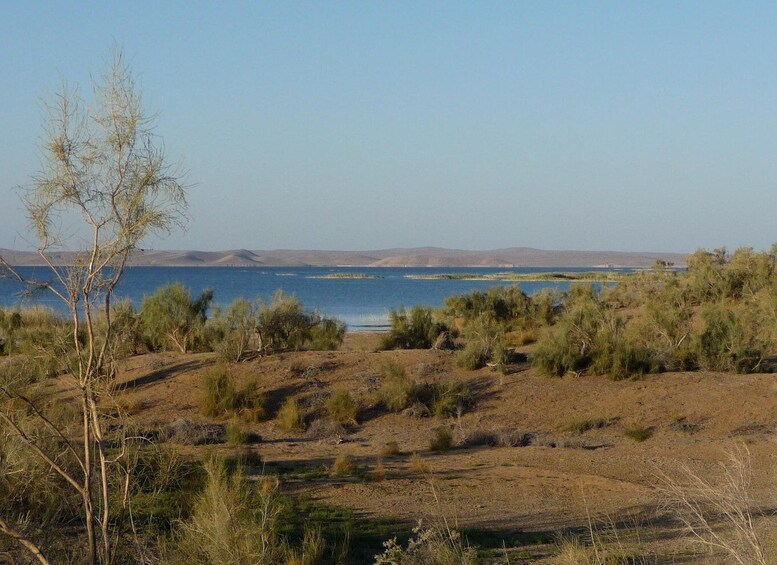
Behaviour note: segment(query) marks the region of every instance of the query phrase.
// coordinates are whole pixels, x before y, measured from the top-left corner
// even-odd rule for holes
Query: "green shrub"
[[[721,304],[708,304],[703,307],[701,314],[704,325],[696,340],[696,349],[700,363],[705,368],[711,370],[747,373],[757,370],[765,357],[768,344],[766,340],[766,331],[761,328],[760,312],[752,309],[744,309],[738,312]]]
[[[383,381],[377,393],[378,400],[390,411],[395,412],[399,412],[411,405],[415,398],[415,385],[411,379],[407,376],[403,367],[397,363],[392,361],[387,361],[381,368],[383,375]]]
[[[456,353],[456,365],[469,370],[476,370],[481,368],[491,361],[502,365],[506,364],[506,350],[503,330],[496,319],[487,314],[483,314],[469,322],[464,331],[465,347]]]
[[[347,328],[346,324],[338,320],[329,318],[317,318],[314,319],[314,324],[311,329],[310,340],[308,347],[311,350],[321,351],[330,350],[336,350],[343,342]]]
[[[252,349],[252,344],[255,351],[260,346],[255,342],[259,324],[259,305],[241,298],[234,301],[223,314],[219,311],[214,317],[213,323],[216,340],[215,348],[222,360],[230,362],[238,362],[244,359]]]
[[[637,442],[642,442],[650,438],[653,432],[651,428],[643,426],[639,424],[632,424],[624,427],[624,435],[629,438]]]
[[[532,301],[521,289],[519,285],[504,285],[490,288],[483,292],[478,291],[463,295],[450,297],[445,301],[446,309],[446,315],[451,318],[461,318],[467,323],[482,317],[489,318],[499,323],[522,323],[532,316]]]
[[[201,409],[204,415],[214,417],[220,417],[232,415],[237,415],[248,421],[261,421],[265,415],[265,396],[258,391],[258,386],[254,381],[250,382],[241,390],[236,389],[234,378],[226,365],[219,364],[205,371],[202,376],[203,388],[203,395],[201,399]]]
[[[163,561],[172,564],[205,563],[216,565],[226,565],[232,563],[276,563],[283,562],[286,551],[278,530],[279,501],[276,488],[256,488],[238,471],[230,473],[223,461],[209,460],[205,466],[208,479],[205,489],[195,502],[191,518],[180,525],[173,542],[167,546]]]
[[[593,429],[599,429],[604,428],[612,424],[612,419],[602,418],[585,418],[581,419],[576,419],[571,421],[565,428],[568,431],[581,434]]]
[[[243,425],[236,421],[233,421],[226,425],[226,434],[227,442],[232,445],[244,445],[249,443],[250,433]]]
[[[456,415],[464,411],[464,408],[471,402],[472,398],[471,392],[468,386],[464,383],[460,381],[452,381],[454,382],[441,383],[431,386],[431,398],[430,407],[435,416],[442,418]]]
[[[331,419],[342,424],[356,424],[359,409],[358,405],[348,391],[340,390],[331,395],[326,404],[326,410]]]
[[[277,415],[276,421],[278,425],[283,431],[300,433],[304,432],[306,428],[306,422],[302,411],[296,398],[290,396],[282,406]]]
[[[144,338],[150,347],[155,350],[166,350],[171,348],[184,353],[202,346],[204,340],[202,334],[207,318],[207,313],[213,299],[213,291],[205,290],[198,299],[194,299],[190,291],[178,282],[161,288],[154,294],[143,299],[140,311],[140,323]]]
[[[274,297],[272,303],[262,308],[259,317],[259,329],[261,336],[263,349],[275,351],[290,349],[295,350],[300,350],[308,347],[319,350],[330,350],[335,349],[341,344],[345,334],[346,326],[338,320],[322,317],[316,313],[305,312],[301,303],[295,298],[286,296],[282,291],[278,291]]]
[[[445,325],[434,321],[434,315],[431,308],[419,306],[414,306],[408,313],[403,307],[398,310],[391,309],[390,314],[391,328],[381,341],[380,349],[428,349],[433,346],[438,336],[448,329]]]

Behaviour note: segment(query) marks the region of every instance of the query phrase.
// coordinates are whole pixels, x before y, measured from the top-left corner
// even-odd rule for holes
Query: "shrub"
[[[744,309],[739,313],[721,304],[709,304],[703,308],[701,314],[704,326],[696,339],[696,349],[701,365],[709,370],[732,371],[740,373],[752,372],[758,369],[764,359],[768,345],[765,338],[765,333],[761,328],[760,313],[751,309]]]
[[[470,390],[466,384],[460,381],[452,381],[454,382],[441,383],[431,386],[432,391],[431,408],[435,416],[440,417],[448,417],[460,414],[471,401],[471,394]]]
[[[273,350],[293,349],[297,350],[301,349],[305,343],[310,340],[312,323],[310,315],[304,312],[302,305],[296,298],[286,296],[282,291],[278,291],[275,295],[271,304],[263,307],[260,313],[259,326],[262,338],[263,348],[269,348]]]
[[[629,438],[637,442],[642,442],[650,438],[653,432],[651,428],[640,425],[635,423],[629,425],[624,428],[624,435]]]
[[[464,330],[465,347],[456,353],[456,365],[470,370],[476,370],[482,368],[490,361],[500,364],[506,364],[506,350],[503,330],[494,318],[487,314],[483,314],[469,323]]]
[[[254,382],[249,382],[240,392],[235,388],[234,378],[226,365],[217,365],[203,373],[202,381],[204,390],[201,402],[201,408],[204,415],[215,417],[219,417],[231,415],[238,415],[249,421],[259,421],[265,417],[265,398],[258,390],[258,385]]]
[[[229,444],[234,445],[244,445],[249,443],[250,433],[245,427],[238,422],[230,422],[226,427],[226,437]]]
[[[384,553],[375,556],[375,565],[474,565],[478,562],[476,550],[469,545],[459,532],[448,527],[446,520],[442,526],[423,528],[420,523],[413,531],[413,535],[405,548],[398,544],[395,537],[384,544]]]
[[[338,320],[329,318],[316,318],[310,334],[310,341],[308,348],[312,350],[322,351],[327,350],[336,350],[343,342],[347,328],[346,324]]]
[[[383,447],[380,452],[381,456],[385,457],[389,457],[397,455],[400,453],[399,444],[395,441],[388,441]]]
[[[216,347],[218,354],[224,361],[239,362],[245,358],[254,345],[253,349],[258,349],[258,344],[253,344],[259,323],[259,305],[244,299],[237,299],[229,306],[224,314],[219,313],[214,322],[220,341]]]
[[[140,317],[136,312],[131,300],[127,299],[112,305],[111,310],[111,341],[110,345],[112,354],[115,359],[125,358],[138,353],[143,349],[143,337]]]
[[[326,404],[326,409],[329,416],[334,420],[342,424],[356,424],[359,409],[358,405],[348,391],[340,390],[331,395]]]
[[[383,382],[377,393],[379,399],[387,409],[393,412],[399,412],[411,405],[414,400],[415,385],[407,375],[403,367],[397,363],[392,361],[388,361],[382,365],[381,371],[383,374]]]
[[[355,472],[356,468],[354,461],[350,456],[344,453],[340,453],[336,458],[333,463],[331,470],[331,474],[334,476],[344,476],[351,475]]]
[[[434,321],[434,316],[431,308],[415,306],[408,312],[403,308],[396,310],[392,309],[390,313],[391,329],[381,341],[380,349],[428,349],[432,347],[440,334],[448,330],[445,325]]]
[[[460,318],[464,320],[465,324],[482,317],[490,318],[500,323],[523,321],[532,315],[531,300],[521,289],[519,285],[491,287],[483,292],[477,291],[469,294],[449,297],[445,302],[446,308],[446,315],[452,318]]]
[[[345,324],[337,320],[323,317],[316,313],[309,313],[304,310],[301,303],[295,298],[286,296],[282,291],[278,291],[274,297],[272,303],[263,307],[259,315],[259,330],[262,341],[262,348],[276,351],[289,349],[300,350],[306,347],[318,350],[330,350],[335,349],[342,343],[346,329]]]
[[[412,472],[419,474],[426,474],[430,472],[430,468],[426,461],[417,453],[413,453],[409,461],[409,465]]]
[[[430,442],[430,449],[433,451],[447,451],[453,446],[453,437],[450,429],[446,426],[439,426],[435,431],[434,435]]]
[[[278,412],[276,421],[278,426],[283,430],[289,432],[295,432],[300,433],[305,431],[306,425],[303,413],[296,398],[289,397]]]
[[[375,464],[370,474],[371,480],[375,482],[381,482],[385,480],[386,476],[386,469],[384,464],[382,460],[378,460]]]
[[[264,481],[262,488],[254,488],[239,470],[233,473],[229,473],[224,462],[211,460],[205,464],[208,480],[205,489],[195,503],[191,518],[180,526],[174,543],[166,552],[164,561],[172,564],[205,563],[224,565],[231,563],[281,563],[287,552],[278,531],[278,519],[281,509],[276,487],[268,481]]]
[[[585,418],[583,419],[576,419],[571,421],[565,428],[568,431],[573,432],[578,434],[582,434],[590,430],[604,428],[612,424],[612,419],[600,418]]]
[[[178,282],[161,288],[154,294],[143,299],[140,311],[140,323],[144,337],[153,350],[165,350],[171,347],[185,353],[201,345],[202,339],[201,333],[207,319],[207,312],[213,299],[213,291],[205,290],[198,299],[194,299],[190,291]]]

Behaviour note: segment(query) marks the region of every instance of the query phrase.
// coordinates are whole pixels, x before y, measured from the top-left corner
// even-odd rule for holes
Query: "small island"
[[[563,272],[529,273],[506,272],[477,274],[469,273],[446,273],[424,274],[407,274],[404,278],[423,280],[453,280],[476,281],[484,280],[489,281],[516,282],[578,282],[607,283],[621,281],[634,273],[607,271],[608,272]]]
[[[376,274],[358,273],[338,272],[336,273],[332,273],[321,275],[308,276],[309,279],[338,279],[336,280],[349,279],[364,280],[381,279],[385,277]]]

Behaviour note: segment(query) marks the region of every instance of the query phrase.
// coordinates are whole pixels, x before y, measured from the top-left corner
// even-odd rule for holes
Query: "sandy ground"
[[[488,368],[473,372],[456,368],[452,352],[420,351],[374,352],[377,336],[369,334],[349,334],[342,351],[286,353],[238,364],[234,370],[240,382],[256,380],[268,398],[268,420],[250,427],[262,440],[254,445],[269,469],[313,469],[328,466],[338,454],[347,453],[361,465],[371,468],[382,459],[387,479],[377,482],[355,477],[335,478],[325,475],[306,480],[289,478],[283,488],[329,504],[348,506],[367,517],[391,517],[411,522],[433,515],[444,515],[466,527],[516,531],[549,532],[586,525],[588,514],[620,521],[630,515],[653,521],[662,497],[656,490],[660,475],[681,476],[680,467],[685,464],[705,477],[716,477],[728,451],[738,446],[749,450],[753,469],[753,502],[767,511],[774,506],[775,431],[777,427],[777,377],[770,375],[732,375],[712,373],[667,373],[633,381],[612,382],[603,377],[554,378],[538,375],[529,366],[518,366],[505,378]],[[202,371],[216,362],[213,354],[182,355],[164,354],[130,358],[121,380],[123,402],[136,407],[132,417],[142,428],[162,427],[179,418],[210,422],[199,411]],[[474,406],[458,418],[444,420],[387,413],[374,403],[374,394],[381,382],[380,366],[387,358],[399,362],[417,382],[459,379],[468,382],[475,395]],[[348,389],[363,406],[359,423],[340,439],[318,439],[281,431],[272,420],[283,399],[292,394],[311,405],[338,389]],[[458,439],[473,431],[522,430],[532,435],[532,444],[525,447],[457,447],[444,453],[431,453],[428,445],[436,427],[447,423]],[[606,426],[579,433],[568,429],[575,421],[606,420]],[[649,429],[651,437],[639,443],[623,433],[636,425]],[[430,468],[429,473],[418,472],[410,463],[412,453],[419,453]],[[396,440],[402,453],[384,458],[379,454],[387,442]],[[227,453],[236,449],[225,446],[187,448],[192,452],[211,450]]]

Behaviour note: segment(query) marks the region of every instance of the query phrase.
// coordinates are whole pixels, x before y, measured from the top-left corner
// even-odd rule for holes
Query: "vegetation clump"
[[[278,426],[283,430],[288,432],[301,433],[305,431],[307,427],[304,415],[297,399],[293,397],[289,397],[284,403],[278,412],[276,420]]]
[[[413,306],[408,313],[403,307],[398,310],[392,309],[390,313],[391,328],[382,340],[380,348],[385,350],[396,349],[428,349],[432,347],[440,334],[448,330],[444,324],[435,321],[432,309],[420,306]]]
[[[326,409],[328,414],[331,419],[341,424],[356,424],[359,410],[359,406],[347,390],[339,390],[331,395],[326,404]]]
[[[265,415],[265,396],[258,391],[258,387],[255,382],[250,382],[241,389],[237,390],[234,377],[226,365],[220,364],[203,372],[202,380],[203,386],[203,395],[201,401],[201,408],[204,415],[214,417],[239,416],[245,420],[257,422],[262,420]]]

